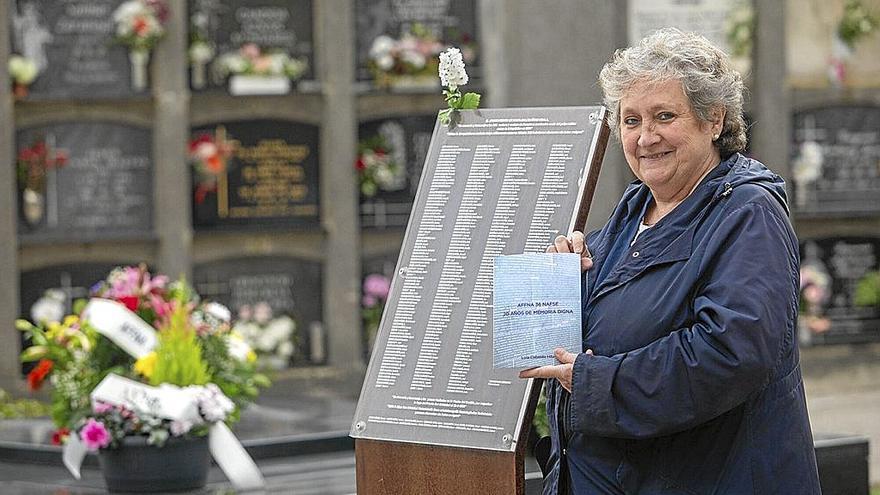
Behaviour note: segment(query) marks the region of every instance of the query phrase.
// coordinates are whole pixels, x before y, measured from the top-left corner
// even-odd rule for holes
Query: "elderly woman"
[[[606,225],[585,239],[581,233],[558,237],[548,251],[581,253],[589,290],[583,296],[583,354],[555,350],[561,364],[524,371],[520,376],[546,378],[552,446],[544,494],[820,494],[816,465],[794,332],[798,303],[798,244],[789,222],[783,180],[756,161],[738,154],[746,145],[741,78],[724,54],[701,36],[664,29],[613,56],[601,71],[600,80],[614,133],[619,137],[625,157],[637,179],[626,191]]]

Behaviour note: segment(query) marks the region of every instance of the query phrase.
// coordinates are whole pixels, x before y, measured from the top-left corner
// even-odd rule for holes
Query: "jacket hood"
[[[734,153],[728,159],[723,161],[718,167],[718,172],[727,169],[722,178],[718,180],[719,184],[715,192],[716,196],[729,194],[732,189],[743,184],[754,184],[764,188],[778,201],[788,216],[790,212],[788,205],[784,179],[770,170],[759,161],[744,156],[738,153]],[[709,176],[715,176],[712,172]]]

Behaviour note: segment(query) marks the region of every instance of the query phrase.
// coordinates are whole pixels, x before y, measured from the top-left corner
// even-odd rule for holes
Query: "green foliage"
[[[869,272],[860,279],[856,287],[854,301],[857,306],[873,306],[880,307],[880,270],[873,272]]]
[[[241,409],[257,398],[260,388],[268,387],[271,383],[266,376],[256,371],[255,363],[242,362],[233,358],[229,354],[227,339],[217,334],[204,336],[201,341],[203,355],[206,362],[208,371],[212,378],[212,382],[216,384],[226,396],[233,400],[237,408],[227,421],[234,423],[239,419]]]
[[[180,386],[197,385],[204,385],[210,381],[210,376],[205,362],[202,357],[202,350],[199,344],[194,330],[189,322],[189,313],[183,305],[178,305],[171,314],[167,326],[158,333],[159,341],[155,350],[157,357],[155,369],[150,379],[150,384],[156,386],[162,383],[168,383]]]
[[[439,118],[441,124],[448,125],[459,117],[458,110],[474,110],[478,108],[480,103],[481,95],[477,93],[470,92],[463,95],[458,88],[443,91],[448,108],[440,111]]]
[[[880,25],[880,21],[876,15],[866,9],[861,0],[847,0],[844,9],[843,16],[837,26],[837,34],[842,41],[851,48],[862,39],[873,33]]]
[[[50,409],[48,405],[42,402],[31,399],[15,399],[11,397],[9,393],[0,388],[0,419],[9,419],[32,418],[45,416],[49,415]]]
[[[546,389],[542,387],[532,424],[539,438],[550,434],[549,427],[549,422],[546,409]]]

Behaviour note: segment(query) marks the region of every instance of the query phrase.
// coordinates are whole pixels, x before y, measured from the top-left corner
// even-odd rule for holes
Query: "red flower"
[[[207,169],[212,173],[216,174],[220,174],[224,169],[224,163],[219,154],[215,154],[207,158],[204,162]]]
[[[355,165],[358,171],[363,170],[367,167],[366,166],[364,162],[361,158],[358,158]]]
[[[28,374],[27,379],[30,390],[35,391],[40,389],[45,379],[51,371],[53,367],[53,361],[46,359],[41,359],[33,370]]]
[[[70,429],[63,427],[53,432],[51,439],[51,445],[62,445],[66,440],[70,433]]]
[[[201,144],[208,143],[213,141],[212,137],[208,134],[202,134],[199,135],[194,139],[191,140],[189,144],[189,150],[191,154],[195,152]]]
[[[149,25],[144,17],[139,16],[134,20],[133,25],[133,30],[137,36],[144,36],[148,33],[149,29]]]
[[[121,303],[125,305],[128,309],[132,311],[136,311],[139,305],[139,301],[138,297],[134,296],[123,296],[116,299]]]

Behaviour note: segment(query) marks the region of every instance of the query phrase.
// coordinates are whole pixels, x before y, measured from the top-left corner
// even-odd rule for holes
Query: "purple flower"
[[[95,402],[92,408],[94,413],[99,414],[103,414],[110,411],[114,409],[113,405],[102,402]]]
[[[101,448],[107,447],[111,441],[111,437],[104,424],[92,418],[90,418],[80,432],[80,437],[90,451],[95,451]]]
[[[374,307],[377,303],[378,302],[377,298],[371,295],[367,294],[365,294],[362,299],[362,306],[366,308],[370,308]]]
[[[374,273],[367,276],[363,285],[363,291],[365,295],[369,295],[382,300],[387,298],[390,287],[390,280],[383,275]]]

